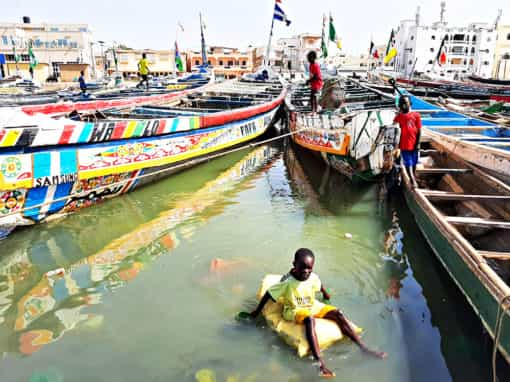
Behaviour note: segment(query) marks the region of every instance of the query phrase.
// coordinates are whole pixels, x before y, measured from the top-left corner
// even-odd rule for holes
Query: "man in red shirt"
[[[399,123],[401,131],[400,143],[399,147],[403,161],[411,179],[413,187],[418,187],[416,180],[416,166],[418,162],[419,147],[422,123],[420,114],[416,112],[411,112],[411,103],[409,97],[403,95],[399,100],[399,112],[394,119],[394,123]]]
[[[315,62],[317,57],[316,51],[310,51],[307,55],[307,59],[310,65],[309,69],[310,77],[307,81],[311,88],[311,97],[310,101],[312,110],[312,113],[316,113],[318,108],[318,104],[317,97],[319,92],[322,88],[323,84],[322,76],[319,64]]]

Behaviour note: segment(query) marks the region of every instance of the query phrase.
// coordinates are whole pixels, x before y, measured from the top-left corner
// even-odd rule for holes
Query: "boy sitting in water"
[[[330,297],[316,274],[312,272],[314,264],[314,255],[312,251],[303,247],[295,252],[293,267],[287,274],[283,276],[280,282],[269,288],[262,298],[257,308],[250,315],[256,318],[270,299],[276,302],[280,300],[283,304],[283,318],[288,321],[294,321],[299,324],[304,324],[307,339],[313,356],[319,363],[321,376],[332,378],[335,374],[326,367],[320,353],[315,327],[315,318],[321,318],[333,321],[338,325],[342,333],[358,344],[363,351],[380,358],[386,358],[386,353],[369,350],[353,329],[341,311],[333,306],[324,304],[315,300],[315,294],[320,291],[323,295],[324,299],[329,300]]]

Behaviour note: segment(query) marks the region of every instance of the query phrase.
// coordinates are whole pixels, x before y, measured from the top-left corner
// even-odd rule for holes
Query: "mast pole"
[[[264,64],[269,66],[269,62],[270,62],[269,58],[271,46],[273,32],[274,22],[274,13],[273,14],[272,21],[270,31],[267,48],[266,47],[266,52],[264,62]],[[272,11],[274,12],[274,10]]]

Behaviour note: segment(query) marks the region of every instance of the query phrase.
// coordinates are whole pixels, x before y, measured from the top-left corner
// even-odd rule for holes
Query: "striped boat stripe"
[[[26,128],[22,130],[22,133],[16,143],[16,146],[27,146],[27,147],[31,146],[37,134],[37,130],[35,129],[30,128]]]
[[[158,135],[163,134],[165,133],[166,121],[166,119],[162,119],[160,120],[159,121],[159,126],[157,132]]]
[[[121,139],[126,128],[127,124],[126,122],[117,122],[112,135],[111,139]]]
[[[172,126],[170,132],[175,132],[177,129],[179,122],[179,118],[174,118],[172,124]]]
[[[69,142],[75,127],[74,125],[65,125],[59,140],[58,144],[68,144]]]
[[[138,137],[141,136],[146,126],[148,121],[139,121],[137,124],[137,125],[133,134],[134,137]]]
[[[34,179],[40,178],[42,177],[51,176],[51,152],[43,152],[39,153],[33,153],[33,168],[34,166],[33,175]]]
[[[68,150],[64,151],[60,151],[60,167],[59,174],[64,175],[77,173],[77,158],[76,151],[72,150]]]
[[[123,136],[123,138],[127,138],[131,137],[136,126],[137,122],[135,121],[129,121],[127,127],[125,130]]]
[[[84,143],[88,142],[94,126],[94,124],[89,122],[84,125],[84,126],[79,138],[78,143]]]
[[[5,137],[1,143],[0,146],[5,147],[10,146],[14,146],[16,142],[21,134],[21,129],[17,129],[15,130],[8,131]]]

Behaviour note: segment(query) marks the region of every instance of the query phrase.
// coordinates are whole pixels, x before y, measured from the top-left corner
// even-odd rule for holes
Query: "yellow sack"
[[[265,305],[262,313],[268,324],[288,345],[296,348],[299,357],[303,357],[309,353],[310,349],[306,337],[304,325],[289,321],[284,320],[282,316],[282,311],[283,307],[281,303],[276,303],[271,300]],[[316,319],[316,333],[320,349],[323,350],[335,343],[343,338],[342,332],[334,322],[324,319]],[[266,275],[263,280],[256,297],[260,300],[263,296],[269,287],[279,282],[282,276],[280,275]],[[357,333],[361,333],[362,329],[351,323]]]

